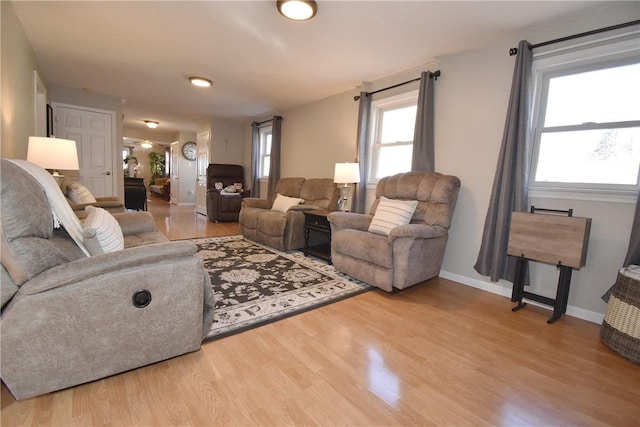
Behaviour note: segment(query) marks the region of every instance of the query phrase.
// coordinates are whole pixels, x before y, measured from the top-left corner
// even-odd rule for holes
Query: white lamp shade
[[[29,139],[27,156],[27,160],[40,166],[46,169],[63,170],[79,170],[79,163],[77,154],[76,141],[65,139],[31,136]]]
[[[345,184],[354,183],[360,183],[360,178],[359,163],[336,163],[335,167],[334,176],[334,183],[341,183]]]

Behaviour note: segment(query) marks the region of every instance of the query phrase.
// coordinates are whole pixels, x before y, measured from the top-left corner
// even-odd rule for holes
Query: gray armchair
[[[197,350],[208,331],[213,317],[213,300],[209,278],[201,259],[195,256],[196,246],[188,242],[171,242],[156,229],[152,216],[145,212],[115,214],[124,235],[125,249],[87,257],[63,228],[55,228],[51,207],[41,185],[27,171],[3,158],[0,169],[1,199],[1,254],[0,285],[2,300],[2,313],[0,317],[1,377],[7,387],[18,400],[91,381]],[[84,228],[83,238],[91,238]]]
[[[395,288],[402,289],[420,283],[438,275],[440,270],[448,237],[448,233],[460,185],[458,177],[426,172],[410,172],[383,178],[379,182],[376,189],[376,199],[371,207],[369,215],[355,213],[333,212],[328,215],[332,230],[331,256],[334,267],[339,271],[364,282],[390,292]],[[368,230],[382,196],[389,199],[418,200],[417,206],[409,224],[397,226],[391,230],[388,236],[369,232]]]

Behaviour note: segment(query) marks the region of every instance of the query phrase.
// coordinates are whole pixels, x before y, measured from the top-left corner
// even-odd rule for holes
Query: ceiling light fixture
[[[200,77],[189,77],[189,81],[194,85],[199,87],[203,87],[207,88],[212,86],[212,81],[208,79]]]
[[[298,21],[302,21],[310,19],[316,15],[318,7],[315,0],[277,0],[277,8],[280,14],[287,18]]]
[[[148,149],[153,147],[153,145],[150,141],[146,140],[143,140],[140,145],[141,145],[142,148]]]
[[[159,122],[155,121],[148,120],[144,120],[145,125],[149,128],[152,129],[154,129],[158,127],[159,126]]]

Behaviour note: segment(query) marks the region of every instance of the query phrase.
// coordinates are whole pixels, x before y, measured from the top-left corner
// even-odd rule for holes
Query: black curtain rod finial
[[[354,101],[357,101],[361,98],[359,97],[361,96],[357,95],[353,97]]]
[[[509,50],[509,55],[512,56],[516,55],[518,52],[518,48],[512,48],[510,49]]]

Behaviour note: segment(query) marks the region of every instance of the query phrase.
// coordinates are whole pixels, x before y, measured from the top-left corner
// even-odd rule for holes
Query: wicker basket
[[[624,269],[619,273],[609,300],[600,335],[603,342],[612,349],[636,363],[640,363],[640,281],[625,274]]]

